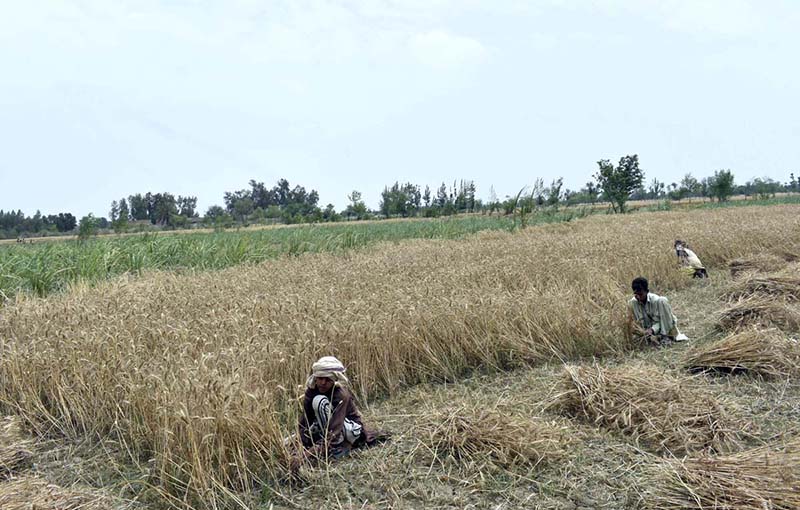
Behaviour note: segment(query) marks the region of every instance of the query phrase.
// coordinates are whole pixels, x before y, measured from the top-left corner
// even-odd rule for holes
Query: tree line
[[[21,210],[5,212],[0,208],[0,238],[12,238],[17,237],[22,233],[42,234],[47,233],[52,234],[72,232],[77,227],[77,219],[70,213],[60,213],[56,215],[50,215],[44,216],[38,209],[32,217],[25,216]]]
[[[645,185],[645,172],[640,168],[638,154],[623,156],[616,165],[609,160],[600,160],[591,180],[577,191],[563,188],[563,181],[560,177],[547,184],[540,178],[514,195],[500,200],[492,187],[486,200],[478,199],[475,181],[463,179],[448,185],[444,183],[434,190],[410,182],[402,183],[398,181],[383,188],[377,210],[367,208],[360,191],[354,190],[347,196],[349,203],[342,211],[336,211],[332,203],[320,208],[318,192],[280,178],[272,188],[253,179],[242,189],[223,193],[223,205],[211,205],[202,217],[197,209],[197,196],[176,196],[168,192],[134,194],[111,201],[108,218],[89,214],[78,220],[69,212],[45,216],[38,211],[31,218],[19,211],[0,211],[0,238],[10,238],[28,235],[54,235],[71,233],[86,237],[105,229],[121,232],[199,226],[223,228],[254,223],[307,223],[404,217],[435,217],[474,212],[510,214],[546,207],[607,202],[612,212],[626,212],[628,200],[678,200],[695,197],[724,201],[735,194],[766,199],[780,192],[800,192],[800,181],[792,172],[786,184],[767,178],[755,178],[737,186],[731,170],[718,170],[712,175],[698,180],[689,172],[678,182],[666,183],[654,178]]]

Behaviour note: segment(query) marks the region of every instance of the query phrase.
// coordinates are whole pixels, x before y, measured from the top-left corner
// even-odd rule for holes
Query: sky
[[[637,153],[647,181],[677,182],[688,172],[699,178],[730,168],[740,183],[758,176],[788,182],[790,171],[800,175],[800,72],[796,56],[800,43],[800,3],[793,0],[273,0],[118,0],[6,1],[0,21],[0,209],[107,216],[111,200],[147,191],[197,197],[200,212],[223,201],[224,192],[247,188],[251,178],[272,187],[280,178],[319,192],[320,204],[345,208],[351,190],[360,190],[368,206],[377,209],[382,189],[398,180],[432,187],[462,179],[475,181],[480,198],[487,199],[492,188],[500,199],[541,178],[547,183],[562,176],[565,188],[580,189],[597,170],[597,161]]]

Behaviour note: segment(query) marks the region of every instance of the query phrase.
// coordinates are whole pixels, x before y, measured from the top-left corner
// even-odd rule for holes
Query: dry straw
[[[763,252],[744,257],[736,258],[728,262],[728,266],[732,277],[737,277],[750,272],[771,272],[779,270],[786,266],[787,260],[785,256],[771,252]]]
[[[727,306],[718,312],[717,323],[719,329],[725,331],[735,331],[741,328],[753,326],[770,327],[775,327],[787,332],[797,331],[800,327],[800,307],[796,304],[789,303],[784,299],[757,294],[741,297],[734,301],[729,302]]]
[[[564,391],[555,398],[553,406],[563,414],[584,419],[599,426],[631,437],[635,442],[655,451],[676,454],[704,450],[719,450],[734,438],[735,425],[724,408],[713,394],[699,387],[701,383],[695,378],[676,378],[654,366],[623,366],[615,368],[564,366]]]
[[[764,330],[753,328],[734,333],[712,343],[695,347],[686,352],[682,362],[684,367],[693,372],[745,373],[767,377],[782,377],[800,375],[800,343],[797,339],[789,338],[786,334],[775,328]]]
[[[746,272],[740,278],[733,281],[722,296],[729,300],[735,300],[755,295],[770,296],[792,302],[800,300],[800,264],[793,264],[780,271],[768,274],[753,272]]]
[[[33,455],[34,440],[22,433],[19,417],[8,416],[0,419],[0,479],[11,476],[20,471],[30,466]]]
[[[416,432],[420,440],[439,462],[453,460],[463,466],[479,466],[494,465],[507,469],[518,467],[530,469],[564,456],[569,440],[569,431],[565,426],[552,421],[545,421],[538,418],[463,404],[424,413],[419,419],[420,425]]]
[[[0,482],[0,507],[4,510],[109,510],[115,508],[110,498],[102,494],[89,490],[74,488],[63,488],[36,477],[26,476]]]
[[[730,510],[795,510],[800,508],[800,439],[794,439],[781,444],[765,446],[725,456],[708,456],[694,457],[683,460],[674,459],[661,463],[657,472],[650,475],[655,479],[648,485],[653,488],[645,495],[645,507],[656,510],[701,509]]]

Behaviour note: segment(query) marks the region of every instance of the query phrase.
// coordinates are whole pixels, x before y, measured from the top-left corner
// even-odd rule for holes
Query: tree
[[[208,208],[206,213],[205,218],[213,221],[221,217],[225,214],[225,210],[221,206],[217,205],[213,205]]]
[[[562,194],[563,178],[560,177],[552,182],[551,185],[546,191],[546,201],[547,205],[552,206],[556,206],[559,202]]]
[[[431,203],[431,193],[430,189],[428,185],[426,185],[425,190],[422,196],[423,201],[426,209],[430,207]]]
[[[288,200],[290,191],[290,187],[288,181],[285,179],[280,179],[277,184],[273,191],[278,206],[284,206],[288,204]]]
[[[171,219],[173,215],[177,215],[178,213],[175,197],[169,193],[166,192],[153,195],[149,193],[145,194],[148,201],[149,218],[152,224],[165,225],[172,225]]]
[[[253,212],[254,208],[253,200],[249,198],[239,198],[233,205],[233,211],[238,218],[240,222],[244,223],[245,220],[248,215]]]
[[[268,190],[264,184],[251,179],[249,183],[251,187],[250,194],[256,209],[261,208],[259,209],[266,210],[271,205],[276,205],[276,199],[273,190]]]
[[[362,194],[358,190],[354,190],[346,196],[351,203],[345,208],[344,215],[351,218],[354,217],[357,219],[365,219],[368,215],[368,210],[362,198]]]
[[[708,179],[708,190],[709,196],[715,198],[720,202],[728,200],[731,195],[732,195],[734,187],[734,177],[730,170],[717,170],[714,175]]]
[[[647,192],[648,198],[657,199],[661,197],[664,192],[665,184],[661,182],[655,177],[651,182],[648,193]]]
[[[681,181],[677,192],[681,197],[678,199],[688,196],[696,196],[700,194],[702,186],[700,182],[696,178],[691,175],[691,172],[684,175]]]
[[[638,154],[623,156],[616,167],[607,160],[598,161],[599,170],[595,177],[599,187],[602,191],[604,197],[610,202],[615,213],[625,213],[625,205],[631,194],[635,189],[641,186],[644,178],[643,172],[639,167]]]
[[[120,199],[118,213],[119,211],[118,221],[124,221],[125,225],[128,222],[130,214],[128,203],[124,197]]]
[[[251,192],[248,190],[240,190],[232,192],[225,192],[223,199],[227,212],[231,213],[235,213],[235,205],[237,201],[244,199],[252,200]]]
[[[59,213],[54,222],[58,231],[61,232],[66,232],[71,231],[75,229],[77,225],[77,220],[75,216],[70,213]]]
[[[178,196],[176,203],[179,215],[188,218],[197,217],[196,207],[197,201],[197,197],[188,196],[186,197]]]
[[[78,227],[78,238],[81,240],[85,240],[92,236],[97,235],[98,229],[98,221],[91,213],[81,218]]]
[[[396,181],[391,187],[385,187],[381,195],[380,207],[381,213],[387,217],[394,215],[398,215],[405,217],[412,215],[418,210],[421,200],[421,194],[418,186],[411,183],[401,185]]]
[[[598,194],[599,196],[599,191],[597,187],[594,182],[588,181],[585,186],[584,191],[592,204],[594,204],[597,199]]]
[[[774,197],[776,193],[780,190],[780,183],[768,177],[762,178],[755,178],[751,184],[753,192],[758,195],[759,199],[765,200],[771,197]]]
[[[436,197],[434,201],[435,206],[440,209],[444,209],[447,204],[449,203],[449,199],[447,193],[446,185],[443,182],[439,188],[438,188]]]
[[[322,221],[334,222],[340,220],[340,215],[336,212],[333,204],[328,204],[322,212]]]
[[[479,199],[476,199],[477,189],[474,181],[470,180],[467,184],[466,189],[467,203],[467,207],[470,212],[474,212],[476,209],[476,205]]]
[[[119,214],[119,208],[117,200],[113,200],[110,207],[109,215],[109,219],[110,219],[112,223],[116,221]]]
[[[144,196],[140,194],[136,194],[128,197],[128,201],[130,206],[130,216],[133,221],[145,220],[149,218],[149,214],[148,203]]]
[[[109,217],[113,229],[117,232],[121,232],[127,229],[129,211],[125,198],[123,198],[118,202],[112,201]]]

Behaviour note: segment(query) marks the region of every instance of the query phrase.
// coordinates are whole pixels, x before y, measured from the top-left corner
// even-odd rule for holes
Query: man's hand
[[[645,330],[645,334],[646,336],[650,336],[654,335],[654,332],[652,328],[647,328],[649,329]]]

